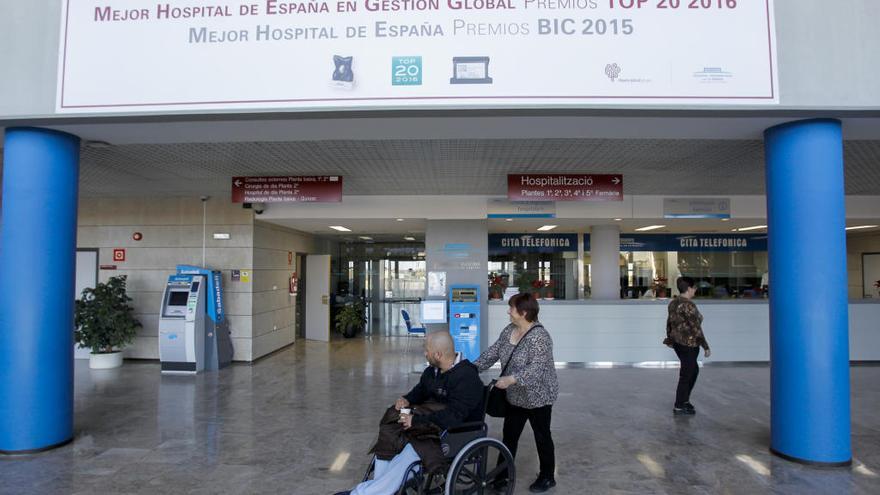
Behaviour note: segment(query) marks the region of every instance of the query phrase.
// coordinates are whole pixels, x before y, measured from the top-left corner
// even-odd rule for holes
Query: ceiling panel
[[[83,147],[81,163],[81,192],[83,196],[189,196],[229,194],[230,177],[238,175],[344,175],[344,195],[445,195],[506,195],[506,174],[519,172],[624,173],[625,195],[739,195],[764,194],[763,142],[759,140],[650,139],[563,139],[336,140],[283,142],[246,142],[118,145],[105,148]],[[846,190],[849,195],[880,195],[880,141],[847,141],[845,142]]]

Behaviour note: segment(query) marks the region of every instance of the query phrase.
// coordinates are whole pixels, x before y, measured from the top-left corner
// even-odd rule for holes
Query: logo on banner
[[[491,58],[485,56],[480,57],[453,57],[453,76],[450,80],[450,84],[493,84],[493,79],[489,76],[488,67]]]
[[[392,85],[397,86],[403,86],[422,85],[422,56],[396,56],[392,58]]]
[[[621,72],[621,67],[616,63],[611,64],[606,64],[605,69],[605,73],[608,78],[613,82],[618,78]]]
[[[353,62],[353,56],[345,57],[334,55],[333,60],[335,67],[332,77],[332,86],[349,90],[354,88],[354,76],[352,68]]]
[[[700,71],[693,73],[693,78],[698,80],[702,83],[707,84],[724,84],[734,77],[733,73],[722,69],[721,67],[705,67]]]

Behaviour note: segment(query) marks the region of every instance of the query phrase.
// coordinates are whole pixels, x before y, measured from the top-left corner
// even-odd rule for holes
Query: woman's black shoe
[[[535,482],[530,485],[529,491],[533,493],[540,493],[548,491],[551,488],[555,487],[556,485],[555,479],[549,478],[538,477]]]
[[[674,407],[673,410],[673,414],[677,416],[680,415],[695,415],[695,411],[694,409],[683,406],[684,407]]]
[[[692,411],[695,411],[695,409],[693,405],[689,402],[686,402],[683,407]]]

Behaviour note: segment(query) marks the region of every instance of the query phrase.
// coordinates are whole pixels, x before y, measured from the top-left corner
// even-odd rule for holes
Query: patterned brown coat
[[[695,303],[689,299],[681,297],[674,297],[668,305],[668,316],[666,328],[666,339],[662,342],[669,347],[676,343],[688,347],[701,347],[705,349],[709,349],[708,343],[703,333],[701,326],[703,318]]]

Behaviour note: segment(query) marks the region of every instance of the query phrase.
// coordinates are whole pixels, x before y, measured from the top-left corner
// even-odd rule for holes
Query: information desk
[[[665,334],[668,300],[586,301],[556,300],[540,302],[539,319],[553,338],[555,361],[560,362],[583,363],[652,363],[678,360],[674,352],[662,344]],[[699,300],[695,301],[704,317],[703,328],[712,350],[711,362],[769,361],[769,305],[767,300]],[[880,301],[852,300],[849,305],[850,357],[852,361],[880,361]],[[488,344],[493,344],[509,321],[506,301],[491,301],[488,307]]]

